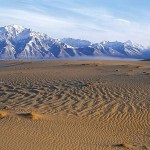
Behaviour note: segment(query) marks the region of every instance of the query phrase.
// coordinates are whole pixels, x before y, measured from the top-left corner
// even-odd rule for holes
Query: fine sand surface
[[[116,61],[41,61],[37,62],[25,61],[0,61],[0,150],[106,150],[150,150],[150,61],[134,61],[130,62]]]

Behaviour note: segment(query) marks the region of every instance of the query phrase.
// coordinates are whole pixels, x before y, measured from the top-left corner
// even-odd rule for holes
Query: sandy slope
[[[110,61],[43,61],[39,62],[15,61],[1,61],[0,64],[0,150],[48,150],[52,149],[61,150],[101,150],[106,149],[115,150],[127,149],[140,150],[146,150],[150,149],[150,62],[132,62]]]

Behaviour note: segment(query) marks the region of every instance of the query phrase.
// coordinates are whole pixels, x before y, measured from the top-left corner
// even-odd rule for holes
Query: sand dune
[[[0,139],[0,149],[5,150],[22,150],[33,149],[39,150],[60,149],[69,150],[78,149],[93,150],[97,149],[101,150],[105,149],[116,150],[126,149],[141,150],[146,150],[150,149],[150,66],[150,62],[142,61],[144,62],[98,61],[43,61],[39,62],[17,61],[1,61],[0,64]]]

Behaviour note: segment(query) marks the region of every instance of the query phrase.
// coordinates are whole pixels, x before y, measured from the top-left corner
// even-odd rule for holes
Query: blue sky
[[[55,38],[69,37],[85,39],[89,40],[93,42],[109,41],[116,41],[114,40],[123,41],[132,40],[138,43],[146,45],[150,45],[150,0],[0,0],[0,26],[15,24],[21,25],[28,28],[32,28],[33,30],[46,33],[51,36]]]

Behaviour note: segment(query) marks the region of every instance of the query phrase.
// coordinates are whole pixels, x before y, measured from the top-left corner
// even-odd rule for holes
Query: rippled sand
[[[19,61],[0,61],[0,150],[84,150],[121,150],[125,149],[138,150],[150,150],[150,61],[139,62],[105,61],[43,61],[39,62]]]

